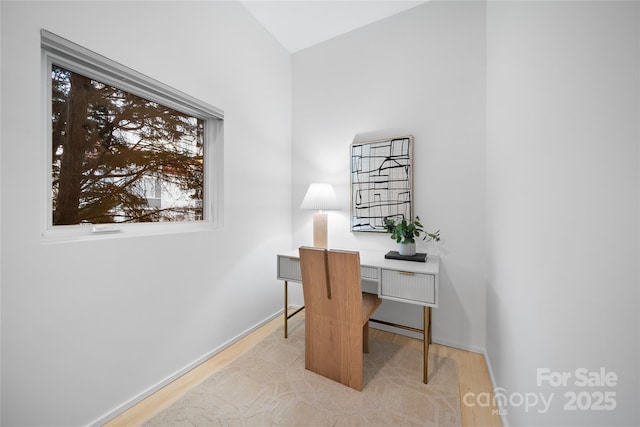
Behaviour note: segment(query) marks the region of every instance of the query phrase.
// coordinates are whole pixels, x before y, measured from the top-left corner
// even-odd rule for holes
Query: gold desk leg
[[[284,284],[284,339],[288,338],[288,283],[285,279]]]
[[[433,343],[432,342],[432,311],[430,306],[429,308],[429,344]]]
[[[426,385],[428,382],[428,357],[429,345],[431,341],[431,307],[424,306],[423,318],[424,324],[423,335],[424,333],[423,340],[424,345],[423,354],[424,358],[423,369],[423,381]]]

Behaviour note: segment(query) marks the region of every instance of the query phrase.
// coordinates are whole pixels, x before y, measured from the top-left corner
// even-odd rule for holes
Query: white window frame
[[[43,90],[45,102],[44,114],[46,150],[45,166],[46,176],[44,188],[45,205],[43,215],[41,238],[43,243],[53,243],[61,241],[88,240],[106,238],[213,230],[222,226],[223,156],[224,112],[219,109],[158,81],[43,29],[41,33]],[[205,121],[204,166],[204,183],[203,220],[199,221],[137,223],[119,223],[100,225],[53,225],[52,180],[52,137],[51,72],[53,64],[124,90],[130,93],[174,109]]]

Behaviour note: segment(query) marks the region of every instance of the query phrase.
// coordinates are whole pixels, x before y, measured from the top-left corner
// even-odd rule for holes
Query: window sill
[[[184,233],[213,231],[218,228],[211,222],[205,221],[200,221],[191,223],[155,223],[133,224],[117,224],[101,225],[95,225],[91,224],[74,226],[58,226],[44,230],[41,234],[41,244],[50,244],[89,241],[96,241],[108,239],[130,238]]]

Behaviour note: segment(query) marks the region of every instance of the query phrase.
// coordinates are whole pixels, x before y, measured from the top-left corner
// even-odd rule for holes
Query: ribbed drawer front
[[[291,258],[286,256],[278,256],[278,279],[294,281],[301,282],[301,275],[300,260],[295,258]]]
[[[361,266],[361,278],[364,279],[369,279],[378,280],[378,268],[373,267]]]
[[[429,274],[425,274],[382,269],[381,272],[381,295],[404,300],[408,302],[420,303],[435,304],[435,276]]]

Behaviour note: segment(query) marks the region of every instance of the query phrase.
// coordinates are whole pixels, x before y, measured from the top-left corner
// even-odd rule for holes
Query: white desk
[[[426,263],[398,260],[384,259],[384,251],[360,251],[361,275],[363,285],[372,284],[377,287],[377,293],[380,298],[411,304],[423,306],[423,329],[419,329],[374,319],[369,319],[374,322],[422,333],[424,337],[423,361],[423,382],[427,384],[428,360],[428,346],[431,341],[431,307],[438,307],[439,271],[439,258],[434,256],[428,256]],[[277,278],[284,281],[284,337],[288,338],[288,319],[302,310],[304,306],[288,315],[288,281],[301,283],[301,273],[298,249],[277,255]]]

